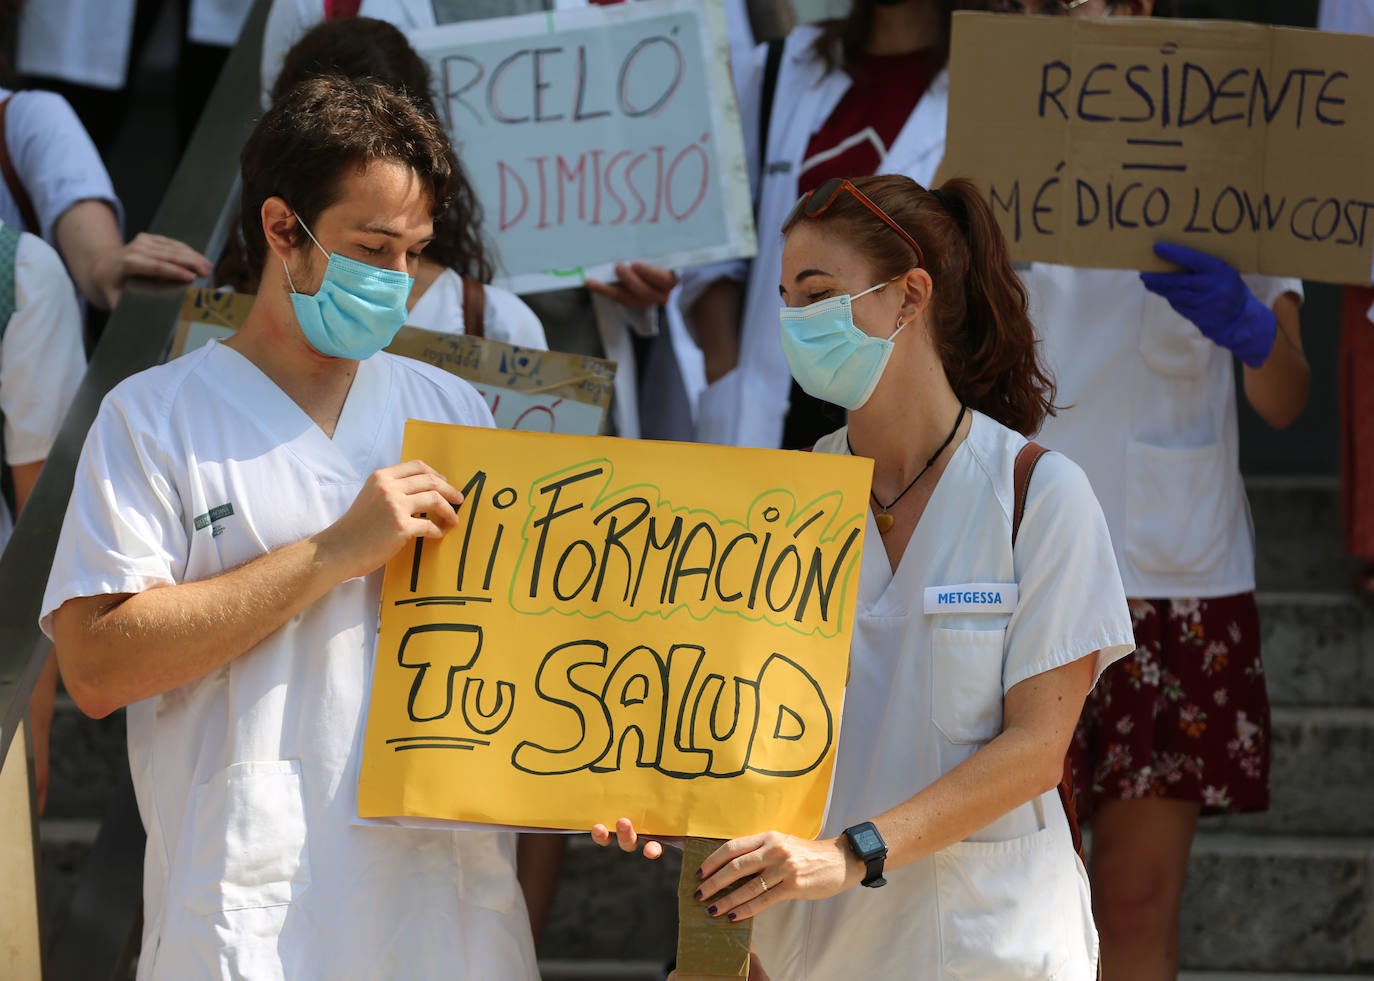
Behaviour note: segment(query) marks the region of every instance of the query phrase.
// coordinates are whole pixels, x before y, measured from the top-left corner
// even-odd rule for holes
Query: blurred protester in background
[[[1255,598],[1254,539],[1239,463],[1234,359],[1242,361],[1244,397],[1266,423],[1281,429],[1296,419],[1308,399],[1309,375],[1299,332],[1300,280],[1239,274],[1220,258],[1162,241],[1154,252],[1181,271],[1160,273],[1033,264],[1021,273],[1046,362],[1056,378],[1061,412],[1046,420],[1039,439],[1083,466],[1105,513],[1132,613],[1137,651],[1107,671],[1089,696],[1071,751],[1080,815],[1093,830],[1089,869],[1106,979],[1173,979],[1177,973],[1179,910],[1198,815],[1267,810],[1269,801],[1270,719]],[[1055,16],[1162,16],[1166,5],[1148,0],[993,0],[964,6]]]
[[[17,67],[29,86],[61,93],[74,107],[102,153],[108,152],[124,123],[130,103],[129,81],[161,15],[170,4],[182,28],[178,49],[175,94],[178,150],[184,148],[252,5],[252,0],[28,0],[23,6],[17,46]]]
[[[937,0],[856,0],[846,19],[796,28],[785,38],[757,48],[739,87],[741,114],[754,192],[759,252],[752,261],[720,264],[687,271],[679,302],[703,353],[706,387],[698,403],[696,437],[703,442],[764,447],[807,447],[842,423],[842,413],[805,393],[790,377],[777,332],[778,282],[782,242],[777,230],[799,196],[831,178],[886,173],[902,173],[928,187],[943,152],[947,86],[948,5]]]

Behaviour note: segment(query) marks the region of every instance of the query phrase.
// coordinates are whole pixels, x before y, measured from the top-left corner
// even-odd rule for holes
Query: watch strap
[[[865,864],[865,876],[860,884],[867,887],[879,887],[887,884],[883,874],[887,850],[886,843],[872,822],[863,822],[846,829],[844,833],[851,849]],[[866,850],[859,844],[861,836],[874,836],[882,847],[875,850]]]

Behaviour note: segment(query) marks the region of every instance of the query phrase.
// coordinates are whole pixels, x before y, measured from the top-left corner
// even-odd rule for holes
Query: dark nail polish
[[[717,906],[712,906],[708,907],[707,913],[711,916],[715,916],[717,912]]]
[[[703,899],[703,892],[699,889],[694,892],[693,896],[694,900],[699,901]]]
[[[736,915],[733,911],[727,914],[727,919],[732,922],[736,919]]]
[[[697,868],[696,875],[698,879],[704,878],[703,870],[701,868]]]

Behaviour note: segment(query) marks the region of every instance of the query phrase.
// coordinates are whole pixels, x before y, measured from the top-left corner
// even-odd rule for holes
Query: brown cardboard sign
[[[616,363],[587,355],[521,347],[491,339],[442,333],[413,327],[403,327],[386,351],[432,364],[472,383],[486,401],[499,428],[592,435],[604,431],[612,395]],[[169,361],[206,344],[213,338],[227,338],[242,326],[254,303],[253,295],[196,287],[187,290],[169,354]]]
[[[1156,241],[1179,242],[1226,259],[1240,270],[1339,283],[1368,283],[1374,249],[1374,38],[1231,22],[1120,18],[1096,20],[961,13],[954,16],[947,151],[941,175],[973,178],[987,196],[1016,259],[1105,268],[1168,269],[1151,251]]]

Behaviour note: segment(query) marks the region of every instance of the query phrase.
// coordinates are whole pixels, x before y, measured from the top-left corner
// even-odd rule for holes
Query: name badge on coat
[[[1013,613],[1018,602],[1018,586],[1014,583],[967,583],[927,587],[924,592],[924,613],[931,614],[992,613]]]

